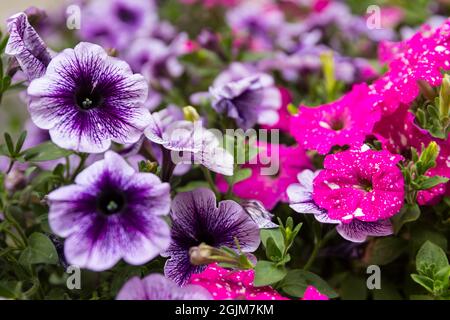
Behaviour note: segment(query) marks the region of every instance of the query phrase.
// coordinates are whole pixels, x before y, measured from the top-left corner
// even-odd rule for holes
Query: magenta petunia
[[[246,164],[241,167],[246,168],[250,168],[252,172],[249,178],[233,185],[233,193],[243,199],[255,199],[261,201],[267,210],[272,210],[279,201],[287,202],[288,198],[286,192],[287,187],[296,181],[296,177],[299,172],[312,166],[304,149],[298,146],[288,146],[273,144],[268,144],[258,143],[259,154],[249,162],[255,164]],[[217,181],[217,186],[221,192],[226,192],[228,188],[228,184],[223,177],[218,176]],[[265,172],[270,168],[276,169],[276,172]]]
[[[383,148],[393,153],[397,153],[409,158],[411,154],[411,148],[414,148],[420,152],[422,148],[427,146],[430,142],[435,141],[439,147],[439,154],[436,160],[436,166],[428,170],[426,175],[431,176],[438,175],[450,178],[450,148],[447,142],[443,140],[434,138],[425,130],[419,127],[415,122],[415,116],[409,109],[407,105],[402,105],[392,113],[384,116],[374,127],[374,134],[382,144]],[[430,189],[423,190],[418,193],[418,203],[422,205],[429,205],[436,204],[442,197],[448,188],[448,184],[440,184]]]
[[[105,155],[105,159],[96,162],[80,173],[75,180],[75,184],[61,187],[50,193],[48,197],[50,207],[49,216],[49,223],[54,233],[61,237],[66,238],[64,246],[65,257],[70,264],[96,271],[101,271],[111,268],[122,258],[127,262],[134,265],[139,265],[145,263],[154,258],[169,246],[170,240],[170,232],[169,227],[162,217],[168,214],[170,206],[170,189],[168,183],[162,183],[158,177],[150,173],[138,173],[126,163],[124,159],[112,151],[108,151]]]
[[[326,210],[330,219],[338,220],[344,223],[349,223],[354,219],[367,222],[373,222],[389,218],[399,212],[403,205],[404,199],[404,183],[403,176],[397,164],[403,157],[392,154],[387,151],[376,151],[372,150],[362,151],[353,151],[349,150],[326,156],[323,169],[314,180],[314,187],[313,198],[316,204]]]
[[[298,183],[292,184],[288,187],[287,192],[290,202],[290,207],[296,212],[304,214],[313,214],[316,220],[321,223],[332,224],[336,224],[336,231],[345,239],[349,241],[358,243],[366,241],[368,236],[387,236],[393,234],[393,229],[392,225],[388,219],[371,222],[362,221],[354,219],[349,223],[330,218],[327,211],[316,204],[313,198],[314,190],[313,183],[320,171],[313,172],[310,170],[305,170],[298,174]]]
[[[411,38],[399,43],[385,43],[380,46],[380,61],[388,63],[388,72],[370,86],[374,91],[384,96],[383,101],[380,105],[382,112],[388,114],[393,112],[402,104],[408,104],[415,100],[420,91],[417,81],[422,80],[433,86],[439,86],[442,80],[442,75],[441,70],[450,70],[450,20],[447,20],[445,23],[435,30],[426,25]]]
[[[52,59],[43,76],[32,81],[27,89],[30,97],[29,109],[33,122],[42,129],[48,129],[53,142],[61,147],[81,152],[98,153],[106,151],[110,146],[112,141],[123,144],[136,143],[142,135],[145,128],[150,123],[150,113],[143,106],[148,94],[148,84],[140,74],[133,74],[129,66],[126,62],[108,56],[105,50],[98,45],[87,43],[80,43],[73,49],[66,49]]]
[[[366,135],[370,134],[374,125],[380,118],[380,112],[376,106],[380,98],[377,94],[371,94],[366,84],[355,85],[351,91],[337,101],[316,107],[312,107],[300,106],[298,115],[291,118],[291,133],[296,139],[300,145],[307,149],[316,150],[321,154],[327,154],[333,146],[348,146],[357,148],[361,147],[365,139]]]
[[[132,278],[126,282],[119,292],[116,298],[118,300],[211,300],[212,298],[211,294],[204,288],[198,285],[188,285],[184,287],[179,287],[176,283],[160,274],[151,274],[142,279],[135,277]]]
[[[188,283],[201,286],[206,289],[213,296],[214,300],[226,300],[231,299],[235,300],[239,299],[252,300],[288,300],[288,298],[282,296],[275,290],[269,286],[263,287],[254,287],[253,283],[254,279],[254,270],[249,270],[233,271],[225,269],[215,264],[211,264],[201,273],[192,275]]]
[[[302,300],[329,300],[328,296],[325,295],[320,293],[314,286],[308,286],[303,296]]]

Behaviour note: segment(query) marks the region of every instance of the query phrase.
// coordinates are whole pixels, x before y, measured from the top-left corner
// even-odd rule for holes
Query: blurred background
[[[46,8],[53,7],[66,1],[62,0],[14,0],[10,1],[2,0],[0,3],[0,18],[3,26],[4,22],[10,15],[23,10],[32,5],[38,7]]]

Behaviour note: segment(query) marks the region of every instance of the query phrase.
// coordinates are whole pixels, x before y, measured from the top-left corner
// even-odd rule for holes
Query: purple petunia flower
[[[250,67],[239,63],[232,63],[228,70],[224,71],[217,77],[209,91],[213,101],[213,107],[216,111],[236,120],[237,124],[244,129],[250,128],[257,124],[273,125],[278,122],[279,117],[277,111],[281,106],[282,102],[279,90],[275,87],[273,78],[267,74],[257,72]]]
[[[102,44],[104,46],[121,50],[127,47],[133,39],[143,36],[148,36],[158,20],[157,11],[153,0],[111,0],[107,1],[101,0],[95,0],[90,2],[82,8],[82,14],[83,20],[81,25],[80,36],[83,40]]]
[[[127,63],[108,56],[104,49],[97,45],[88,43],[80,43],[73,49],[66,49],[53,58],[47,68],[45,75],[32,81],[27,89],[30,97],[29,109],[33,122],[42,129],[48,129],[53,142],[61,147],[82,152],[98,153],[103,152],[109,148],[112,141],[124,144],[133,143],[138,141],[150,120],[150,114],[143,106],[148,94],[148,85],[141,75],[132,73]]]
[[[159,274],[151,274],[140,280],[138,277],[134,277],[127,281],[118,294],[116,298],[118,300],[212,300],[211,294],[204,288],[198,285],[188,285],[184,287],[180,287],[172,281]]]
[[[183,67],[177,58],[185,52],[184,45],[187,39],[186,34],[180,34],[169,44],[167,44],[163,41],[158,39],[146,38],[137,39],[130,47],[126,54],[126,59],[134,70],[143,74],[150,83],[156,82],[165,89],[170,89],[172,86],[171,79],[179,77],[182,73],[184,69]]]
[[[354,242],[365,242],[368,236],[387,236],[393,234],[392,225],[388,219],[371,222],[367,222],[354,219],[349,223],[343,223],[339,220],[331,219],[326,210],[318,206],[313,199],[313,181],[321,171],[312,172],[311,170],[303,170],[298,176],[299,183],[290,185],[287,190],[287,193],[290,200],[290,206],[295,212],[306,214],[313,214],[317,221],[322,223],[337,224],[336,229],[339,234],[346,240]]]
[[[65,256],[69,263],[96,271],[101,271],[112,267],[122,258],[127,262],[134,265],[138,265],[148,262],[168,247],[170,240],[170,231],[168,225],[161,217],[168,213],[170,206],[169,184],[161,183],[159,178],[150,173],[137,173],[116,153],[109,151],[105,155],[105,159],[96,162],[82,172],[76,177],[75,184],[59,188],[48,195],[50,205],[49,222],[54,233],[61,237],[66,238],[65,245]]]
[[[10,17],[7,21],[8,25],[9,39],[5,49],[6,54],[14,56],[18,62],[21,68],[29,80],[32,80],[41,76],[45,73],[47,66],[50,62],[51,58],[51,54],[44,42],[29,23],[27,16],[23,11]]]
[[[230,200],[221,201],[217,207],[215,194],[210,190],[201,188],[190,192],[180,193],[174,198],[171,209],[172,227],[172,242],[169,248],[162,255],[170,258],[165,265],[165,275],[181,285],[185,284],[192,274],[202,272],[207,266],[196,266],[190,263],[189,249],[202,243],[218,248],[222,246],[236,249],[235,238],[239,241],[240,247],[243,252],[253,252],[258,248],[260,241],[258,227],[240,205]]]

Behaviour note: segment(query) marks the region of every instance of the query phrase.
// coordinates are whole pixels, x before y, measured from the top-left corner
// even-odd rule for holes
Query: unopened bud
[[[436,98],[436,93],[429,83],[423,80],[418,80],[417,83],[422,94],[427,100],[432,101]]]
[[[440,118],[442,119],[446,118],[450,116],[449,112],[450,110],[450,76],[446,74],[443,79],[440,90],[439,97],[439,104]]]
[[[193,122],[199,121],[200,117],[195,108],[191,106],[187,106],[183,108],[183,112],[185,120]]]
[[[149,160],[143,160],[139,162],[139,170],[140,172],[151,173],[156,173],[158,168],[158,164],[157,162],[153,162]]]

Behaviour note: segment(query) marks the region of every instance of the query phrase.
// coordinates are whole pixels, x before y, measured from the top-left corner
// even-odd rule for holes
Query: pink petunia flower
[[[450,147],[446,141],[434,138],[425,130],[415,124],[415,115],[409,110],[407,105],[401,105],[396,111],[389,115],[385,115],[374,127],[374,134],[378,140],[382,143],[383,149],[387,150],[391,152],[401,154],[409,159],[412,146],[420,152],[423,146],[427,146],[431,141],[436,141],[440,150],[435,167],[427,171],[426,175],[431,176],[438,175],[450,178]],[[420,205],[432,205],[438,203],[448,188],[446,184],[440,184],[430,189],[419,191],[417,200]]]
[[[246,164],[242,166],[245,168],[250,168],[252,173],[249,179],[234,184],[233,189],[234,194],[244,199],[255,199],[261,201],[267,210],[272,210],[279,201],[288,202],[288,198],[286,192],[287,187],[296,181],[297,174],[304,169],[311,168],[311,163],[303,148],[297,146],[293,147],[289,147],[282,145],[258,143],[259,152],[256,164]],[[217,186],[221,192],[226,192],[228,188],[228,184],[222,176],[218,176],[217,181]],[[274,174],[267,175],[272,169],[278,169],[277,172],[271,172]],[[256,156],[250,163],[255,163]]]
[[[193,274],[188,283],[191,285],[197,285],[203,287],[212,295],[214,300],[234,300],[238,299],[253,300],[289,300],[289,298],[282,296],[270,286],[258,287],[254,287],[253,283],[254,279],[254,270],[227,270],[215,263],[209,265],[201,274]],[[308,286],[301,300],[330,300],[327,296],[321,293],[313,286]]]
[[[403,158],[399,155],[394,155],[386,151],[376,151],[372,150],[362,151],[354,151],[350,150],[330,155],[325,158],[324,168],[314,180],[313,198],[316,204],[328,211],[328,217],[348,224],[354,219],[367,222],[372,222],[389,218],[399,212],[403,205],[404,199],[404,183],[403,176],[396,164]]]
[[[189,281],[189,284],[199,285],[206,289],[213,296],[214,300],[238,299],[253,300],[288,300],[288,298],[282,296],[272,288],[268,286],[262,287],[253,287],[254,275],[254,271],[252,270],[232,271],[222,268],[216,264],[211,264],[202,273],[192,275]]]
[[[386,74],[371,85],[373,91],[379,93],[385,97],[381,105],[382,112],[388,114],[393,112],[402,104],[409,104],[417,97],[420,91],[417,81],[422,80],[427,82],[432,86],[439,86],[442,80],[441,69],[450,70],[450,18],[440,27],[435,30],[426,25],[410,39],[397,43],[381,43],[379,50],[379,57],[381,62],[388,63],[389,70]]]
[[[321,154],[325,154],[329,152],[332,147],[337,145],[341,146],[346,145],[357,148],[361,147],[367,134],[371,133],[373,126],[380,118],[380,112],[376,105],[380,98],[378,95],[369,93],[368,85],[363,84],[354,86],[350,92],[337,101],[313,108],[301,106],[298,115],[291,118],[291,134],[295,137],[299,144],[308,149],[316,150]]]
[[[302,299],[303,300],[329,300],[328,296],[325,295],[320,293],[314,286],[308,286],[306,290]]]

